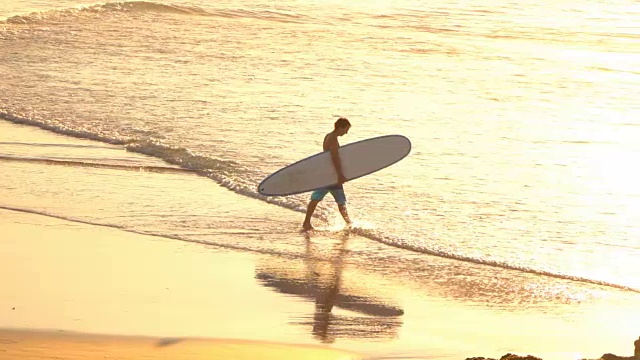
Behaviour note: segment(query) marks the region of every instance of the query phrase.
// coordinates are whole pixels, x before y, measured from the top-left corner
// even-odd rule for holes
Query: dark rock
[[[633,360],[636,358],[632,356],[628,357],[618,356],[613,354],[607,353],[603,355],[602,355],[601,359],[604,360]]]
[[[523,356],[516,355],[514,354],[509,353],[503,356],[502,356],[500,360],[542,360],[542,359],[531,355]]]
[[[533,356],[529,355],[525,356],[521,356],[509,353],[503,356],[502,356],[500,360],[541,360],[543,359]],[[492,358],[478,357],[471,357],[473,358],[468,358],[465,360],[497,360]]]
[[[604,354],[599,360],[640,360],[640,337],[634,342],[635,350],[635,356],[618,356],[614,354],[608,353]],[[500,360],[542,360],[542,359],[531,355],[523,356],[508,353],[500,358]],[[472,357],[465,360],[497,360],[492,358],[478,357]]]

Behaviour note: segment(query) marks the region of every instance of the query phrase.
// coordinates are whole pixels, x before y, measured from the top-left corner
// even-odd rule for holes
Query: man
[[[310,202],[309,202],[303,226],[303,230],[312,230],[311,219],[318,203],[323,199],[326,194],[330,192],[338,205],[340,213],[347,224],[351,224],[346,207],[346,198],[342,184],[347,181],[343,173],[342,168],[341,161],[338,150],[339,146],[338,137],[347,134],[351,126],[350,122],[345,118],[339,118],[334,125],[334,130],[326,135],[323,142],[323,150],[330,152],[331,158],[337,174],[337,184],[324,188],[316,190],[312,193]]]

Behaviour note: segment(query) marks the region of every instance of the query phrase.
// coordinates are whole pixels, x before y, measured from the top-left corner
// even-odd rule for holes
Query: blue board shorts
[[[321,201],[326,195],[329,191],[338,205],[346,205],[347,202],[345,193],[342,185],[335,185],[316,190],[311,194],[311,200]]]

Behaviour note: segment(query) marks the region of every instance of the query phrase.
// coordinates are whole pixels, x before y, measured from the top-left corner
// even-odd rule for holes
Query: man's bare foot
[[[309,231],[314,230],[313,226],[309,223],[303,223],[302,227],[304,231]]]

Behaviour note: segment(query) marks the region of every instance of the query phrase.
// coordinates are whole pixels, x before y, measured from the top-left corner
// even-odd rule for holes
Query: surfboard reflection
[[[401,316],[405,312],[400,308],[390,304],[388,299],[377,298],[354,286],[344,286],[343,277],[349,232],[339,234],[339,240],[328,249],[320,250],[315,248],[310,234],[305,233],[306,255],[303,263],[298,263],[294,260],[276,264],[272,263],[259,266],[256,271],[256,278],[264,285],[282,293],[300,296],[314,302],[315,306],[313,316],[296,320],[295,323],[311,327],[313,335],[322,342],[329,343],[338,338],[369,338],[382,339],[395,337],[402,324]],[[334,308],[345,309],[338,314],[334,314]]]

